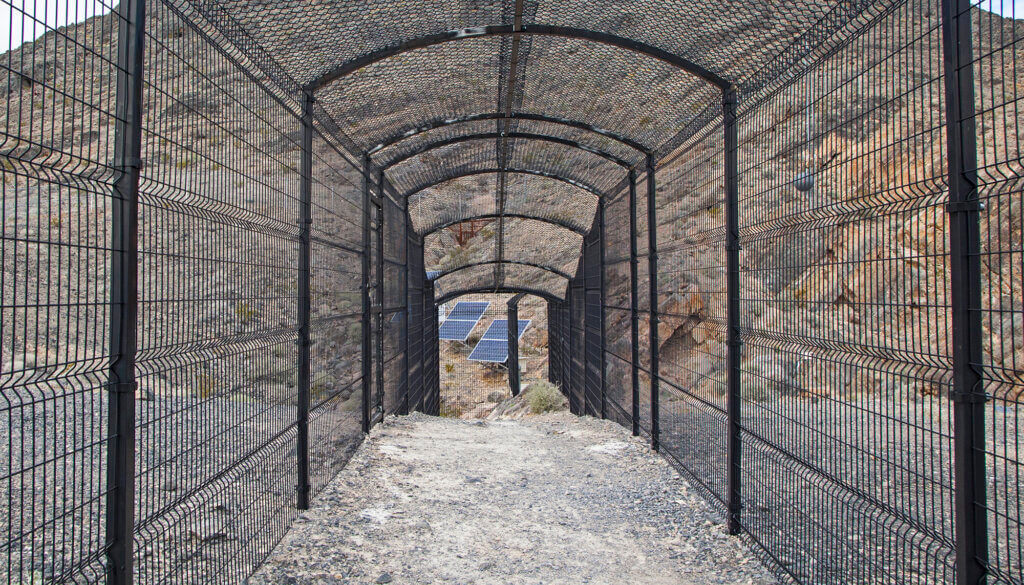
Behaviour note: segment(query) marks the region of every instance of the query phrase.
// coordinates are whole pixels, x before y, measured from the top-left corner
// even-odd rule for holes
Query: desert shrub
[[[546,381],[538,381],[530,384],[523,392],[523,396],[529,406],[532,413],[537,414],[553,411],[562,410],[566,407],[566,398],[554,384]]]

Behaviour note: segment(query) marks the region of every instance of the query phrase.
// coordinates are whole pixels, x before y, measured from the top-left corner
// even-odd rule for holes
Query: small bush
[[[561,410],[565,408],[567,402],[565,397],[555,385],[545,381],[532,382],[523,392],[524,398],[528,404],[532,413],[537,414],[554,411]]]

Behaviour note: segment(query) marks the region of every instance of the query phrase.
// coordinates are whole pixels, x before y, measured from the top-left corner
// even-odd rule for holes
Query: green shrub
[[[567,402],[565,397],[560,391],[557,386],[546,381],[538,381],[530,384],[523,392],[523,396],[529,406],[532,413],[537,414],[554,411],[561,410],[565,408]]]

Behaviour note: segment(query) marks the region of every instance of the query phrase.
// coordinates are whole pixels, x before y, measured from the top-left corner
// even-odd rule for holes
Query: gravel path
[[[298,521],[250,582],[254,585],[368,583],[422,584],[431,583],[486,584],[766,584],[774,582],[738,539],[726,535],[721,520],[667,463],[613,422],[556,414],[513,421],[464,421],[414,414],[379,425],[341,473]]]

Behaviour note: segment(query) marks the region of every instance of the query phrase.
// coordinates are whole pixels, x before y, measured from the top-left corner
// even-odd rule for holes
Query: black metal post
[[[985,583],[988,563],[988,537],[986,505],[985,414],[986,395],[982,375],[983,360],[981,300],[982,288],[980,265],[980,213],[982,206],[978,196],[976,126],[970,0],[942,0],[942,12],[949,195],[950,270],[953,380],[951,395],[953,401],[956,552],[956,580],[959,585],[973,585]]]
[[[376,240],[377,244],[376,271],[376,287],[378,291],[378,305],[376,309],[376,330],[377,334],[375,351],[376,365],[376,395],[374,399],[374,407],[379,409],[383,418],[384,412],[385,384],[384,373],[385,346],[384,339],[384,331],[386,296],[384,277],[384,269],[385,243],[384,239],[385,225],[385,217],[384,213],[385,197],[384,175],[383,171],[378,171],[377,179],[378,195],[376,208],[377,226]]]
[[[114,185],[111,222],[110,363],[108,384],[109,426],[106,507],[107,568],[106,579],[107,585],[130,585],[133,581],[134,558],[135,458],[136,389],[135,364],[137,348],[138,284],[138,204],[141,167],[143,76],[146,7],[145,0],[126,0],[120,4],[121,15],[118,43],[118,64],[114,163],[119,173]]]
[[[723,92],[723,111],[725,154],[725,207],[727,266],[727,458],[727,529],[730,534],[738,534],[740,530],[741,510],[741,457],[740,412],[741,402],[740,371],[742,344],[740,334],[739,271],[738,156],[738,142],[736,118],[736,92],[733,87]]]
[[[364,433],[368,433],[370,429],[371,385],[372,371],[371,326],[371,295],[372,287],[370,282],[371,256],[371,207],[370,182],[369,178],[371,170],[369,158],[364,156],[363,163],[363,206],[362,229],[363,250],[362,261],[362,315],[361,319],[362,333],[362,429]]]
[[[605,266],[606,262],[605,251],[605,199],[599,199],[598,217],[598,225],[600,230],[598,243],[599,247],[599,287],[599,308],[601,324],[600,329],[600,358],[601,384],[600,415],[602,419],[607,419],[607,394],[606,371],[607,367],[606,348],[605,279]]]
[[[639,338],[638,283],[638,264],[636,186],[636,174],[635,170],[629,170],[629,192],[628,196],[629,212],[630,262],[630,284],[631,290],[630,299],[631,321],[631,359],[632,371],[631,375],[632,429],[633,436],[638,436],[640,431],[639,422],[640,417],[639,400]]]
[[[512,396],[517,396],[520,392],[518,339],[519,341],[518,328],[518,302],[522,298],[523,294],[517,294],[510,299],[507,304],[507,330],[508,352],[508,377],[510,389]]]
[[[651,418],[651,445],[653,450],[657,451],[660,446],[659,380],[660,370],[659,366],[658,303],[658,284],[657,275],[658,265],[655,162],[652,154],[648,154],[646,161],[647,184],[648,246],[648,272],[650,300],[650,384]]]
[[[299,204],[300,216],[298,220],[300,242],[298,276],[298,348],[297,421],[297,508],[301,510],[308,509],[310,488],[309,479],[309,424],[311,369],[310,358],[311,337],[310,332],[311,224],[313,113],[313,96],[305,92],[303,101]]]
[[[398,413],[405,415],[409,413],[409,398],[410,390],[409,385],[410,351],[409,332],[411,323],[410,280],[409,260],[410,240],[410,219],[408,213],[408,202],[406,199],[403,214],[404,227],[403,236],[405,240],[403,260],[404,288],[403,294],[404,302],[404,313],[402,333],[403,358],[402,377],[403,396],[401,405]]]

